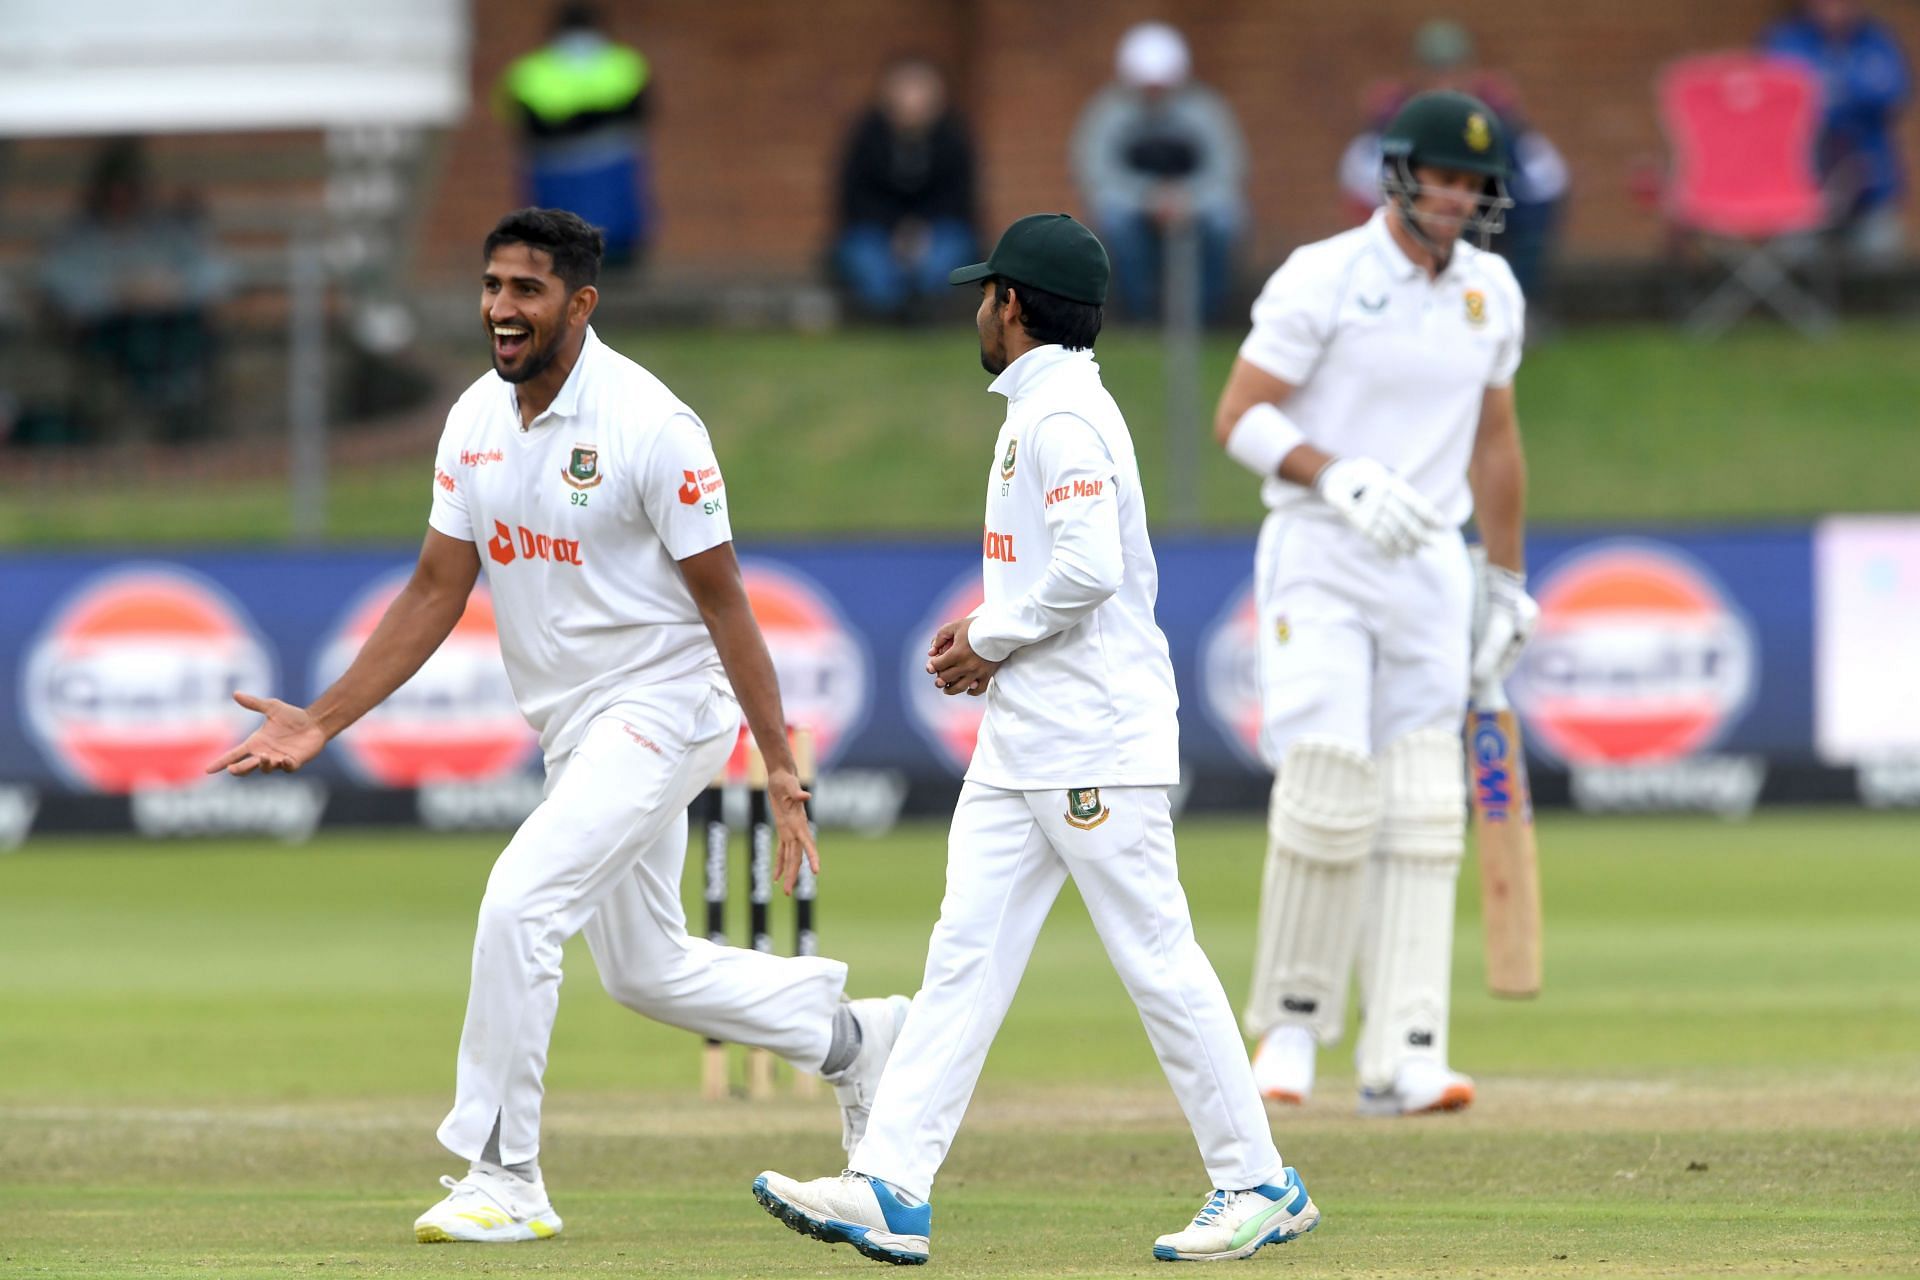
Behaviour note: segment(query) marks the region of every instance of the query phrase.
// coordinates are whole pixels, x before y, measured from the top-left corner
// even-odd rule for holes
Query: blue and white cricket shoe
[[[1152,1253],[1160,1261],[1207,1261],[1247,1259],[1264,1245],[1284,1243],[1313,1230],[1319,1224],[1321,1215],[1294,1169],[1287,1167],[1280,1183],[1237,1191],[1215,1190],[1187,1229],[1158,1238]]]
[[[773,1171],[765,1171],[753,1183],[754,1197],[772,1214],[794,1230],[824,1242],[849,1244],[867,1258],[898,1265],[919,1265],[928,1261],[931,1213],[930,1204],[905,1205],[885,1182],[849,1170],[836,1177],[800,1182]]]

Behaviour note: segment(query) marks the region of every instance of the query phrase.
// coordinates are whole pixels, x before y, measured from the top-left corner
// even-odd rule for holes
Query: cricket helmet
[[[1448,169],[1484,175],[1486,184],[1473,212],[1467,218],[1467,227],[1480,234],[1482,246],[1504,227],[1504,212],[1514,204],[1506,189],[1512,148],[1498,116],[1482,101],[1466,93],[1444,90],[1417,94],[1403,105],[1381,135],[1384,191],[1412,226],[1412,204],[1422,193],[1423,185],[1414,178],[1415,167]]]

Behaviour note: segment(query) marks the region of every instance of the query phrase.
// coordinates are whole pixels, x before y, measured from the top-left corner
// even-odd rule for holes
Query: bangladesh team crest
[[[602,476],[598,468],[598,452],[596,447],[576,445],[572,450],[569,465],[562,472],[563,479],[574,489],[589,489],[601,483]]]
[[[1066,818],[1069,825],[1084,830],[1090,830],[1104,823],[1111,815],[1111,810],[1104,806],[1098,787],[1071,789],[1067,791],[1068,808]]]
[[[1014,477],[1016,465],[1017,445],[1017,437],[1009,440],[1006,452],[1002,461],[1000,474],[1003,481],[1009,481]]]

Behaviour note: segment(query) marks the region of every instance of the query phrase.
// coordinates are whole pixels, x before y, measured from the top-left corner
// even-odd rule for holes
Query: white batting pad
[[[1345,741],[1311,734],[1294,741],[1284,758],[1271,797],[1268,851],[1263,880],[1253,982],[1242,1025],[1255,1038],[1282,1024],[1307,1025],[1322,1044],[1337,1040],[1343,1027],[1347,979],[1358,940],[1361,899],[1361,872],[1381,821],[1382,803],[1377,769],[1370,755]]]
[[[1360,962],[1364,1018],[1355,1054],[1362,1089],[1389,1089],[1399,1064],[1412,1056],[1446,1063],[1455,889],[1464,844],[1466,799],[1462,742],[1458,730],[1438,727],[1414,731],[1389,746],[1380,757],[1383,812],[1376,848],[1377,915],[1367,931],[1368,954]]]

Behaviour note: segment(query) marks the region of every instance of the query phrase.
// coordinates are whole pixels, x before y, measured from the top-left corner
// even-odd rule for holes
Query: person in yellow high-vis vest
[[[568,2],[559,9],[549,43],[513,61],[499,81],[496,108],[522,133],[526,197],[532,206],[570,210],[600,230],[605,240],[605,260],[615,265],[641,259],[654,228],[651,176],[643,128],[652,84],[652,68],[639,50],[614,40],[605,32],[595,5]]]

